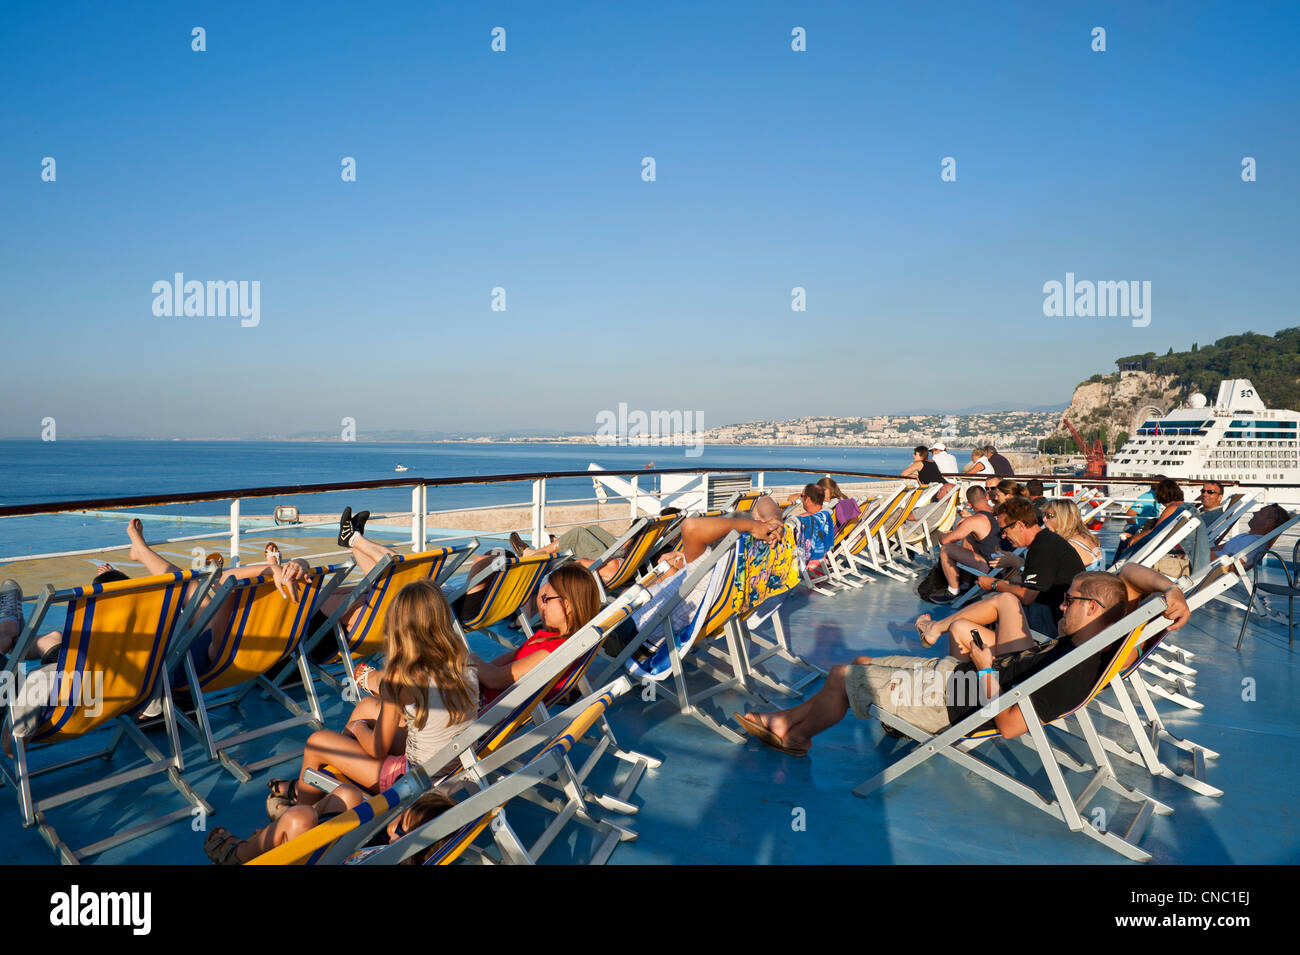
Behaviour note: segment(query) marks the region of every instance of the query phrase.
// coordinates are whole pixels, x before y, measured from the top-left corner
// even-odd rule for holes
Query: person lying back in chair
[[[1233,556],[1256,542],[1262,537],[1283,524],[1292,516],[1286,509],[1277,504],[1270,504],[1256,511],[1249,520],[1246,534],[1237,535],[1224,542],[1223,546],[1211,551],[1212,557]],[[1257,553],[1254,560],[1250,561],[1248,565],[1253,565],[1263,554]]]
[[[970,715],[994,697],[1039,672],[1121,619],[1133,604],[1147,593],[1163,593],[1169,605],[1163,615],[1171,621],[1168,630],[1178,630],[1191,616],[1182,592],[1162,575],[1144,567],[1129,564],[1118,577],[1105,572],[1085,572],[1075,577],[1063,598],[1058,638],[1018,652],[995,656],[991,650],[993,631],[983,625],[966,622],[952,629],[970,660],[962,661],[952,657],[864,656],[832,668],[821,690],[799,706],[777,712],[733,714],[745,731],[770,746],[792,756],[806,756],[813,736],[840,722],[850,709],[861,719],[869,718],[871,705],[899,716],[923,730],[934,734]],[[1031,695],[1032,704],[1042,722],[1049,722],[1081,705],[1109,663],[1111,655],[1103,650]],[[994,727],[1006,738],[1015,738],[1028,730],[1018,705],[996,714]],[[1017,614],[999,622],[999,629],[1018,626],[1023,618]]]

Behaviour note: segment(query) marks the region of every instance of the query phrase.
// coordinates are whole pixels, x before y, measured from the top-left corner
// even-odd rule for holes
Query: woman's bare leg
[[[968,638],[972,629],[980,632],[981,639],[992,651],[995,656],[1017,652],[1034,646],[1035,642],[1029,633],[1029,628],[1022,603],[1014,594],[1000,593],[972,605],[945,621],[949,637],[948,650],[950,655],[962,660],[969,660],[969,653],[962,649],[954,635],[959,632],[963,638]],[[982,611],[977,615],[966,615],[965,610],[980,607]],[[993,620],[988,619],[991,609]]]

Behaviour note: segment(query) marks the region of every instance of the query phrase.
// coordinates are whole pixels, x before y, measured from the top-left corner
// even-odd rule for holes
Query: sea
[[[731,445],[707,445],[699,457],[686,457],[682,447],[606,446],[541,442],[444,443],[81,440],[0,440],[0,506],[274,486],[584,470],[593,462],[609,470],[685,466],[727,472],[766,472],[766,484],[797,484],[817,477],[781,469],[807,468],[833,475],[842,470],[896,474],[911,461],[911,449]],[[196,525],[189,533],[200,533],[229,519],[229,500],[144,508],[132,507],[94,515],[81,513],[0,518],[0,561],[32,555],[113,545],[123,540],[121,513],[172,517]],[[243,515],[267,515],[279,504],[296,504],[304,514],[334,513],[347,505],[377,512],[410,510],[410,488],[395,488],[247,499],[240,504]],[[529,502],[532,496],[527,481],[428,489],[428,508],[434,510]],[[548,481],[548,500],[591,499],[592,481],[584,477]],[[638,486],[653,489],[658,481],[646,475]]]

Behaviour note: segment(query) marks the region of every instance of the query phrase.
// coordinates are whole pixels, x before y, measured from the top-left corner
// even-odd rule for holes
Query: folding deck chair
[[[829,596],[837,592],[839,588],[829,589],[827,585],[834,586],[827,564],[828,554],[838,540],[842,538],[834,525],[833,512],[824,508],[818,512],[787,519],[796,529],[796,538],[800,552],[799,567],[803,582],[810,590]]]
[[[1172,814],[1172,808],[1142,792],[1119,783],[1086,706],[1123,669],[1127,659],[1139,649],[1144,626],[1165,611],[1165,600],[1157,596],[1047,667],[1020,682],[956,724],[932,735],[899,717],[872,706],[872,715],[914,740],[917,745],[899,760],[853,790],[855,795],[866,796],[938,754],[945,757],[1082,834],[1135,861],[1148,861],[1151,855],[1137,845],[1152,815]],[[1110,662],[1088,696],[1075,710],[1060,717],[1058,722],[1072,716],[1078,721],[1094,765],[1080,764],[1052,746],[1035,711],[1030,695],[1079,663],[1098,654],[1107,654]],[[1024,744],[1037,755],[1050,785],[1049,797],[975,755],[975,747],[1001,736],[983,726],[997,714],[1019,704],[1029,734]],[[1122,836],[1111,827],[1100,829],[1084,819],[1094,797],[1103,788],[1139,805],[1135,818]],[[1077,797],[1072,793],[1061,772],[1062,767],[1091,775]]]
[[[614,701],[630,689],[630,680],[625,677],[576,703],[538,729],[534,740],[520,741],[535,753],[527,761],[471,794],[444,813],[384,847],[360,848],[428,789],[428,777],[414,772],[404,775],[391,789],[372,797],[356,808],[316,827],[304,835],[257,858],[252,864],[397,864],[439,842],[443,843],[424,864],[445,865],[456,861],[489,826],[506,862],[531,864],[536,862],[567,824],[587,811],[582,792],[564,770],[573,742],[583,737]],[[503,809],[510,800],[526,794],[553,779],[566,795],[564,808],[533,846],[526,846],[507,821]],[[617,843],[635,838],[636,833],[621,827],[610,827],[609,834],[615,838],[602,842],[592,857],[592,864],[602,864]],[[496,774],[514,753],[503,753],[479,766],[484,774]]]
[[[194,815],[196,809],[208,814],[214,810],[182,777],[184,767],[165,655],[200,603],[197,595],[208,591],[216,571],[186,571],[56,591],[47,584],[17,641],[3,675],[17,692],[19,665],[54,607],[66,606],[62,644],[52,682],[56,692],[27,735],[13,738],[13,759],[0,762],[0,771],[15,789],[26,828],[35,825],[63,863],[72,864]],[[160,773],[164,774],[188,805],[77,850],[66,845],[44,812]],[[100,758],[111,759],[123,738],[129,738],[148,758],[144,764],[105,775],[94,782],[38,799],[33,792],[34,777]],[[104,750],[33,769],[28,758],[35,753],[115,726],[115,731]],[[140,731],[135,718],[155,701],[160,701],[169,750],[165,755]],[[10,692],[9,707],[12,721],[17,693]],[[183,595],[193,584],[197,588],[188,601]]]
[[[633,582],[650,556],[656,549],[669,543],[678,534],[686,516],[678,514],[643,518],[635,523],[626,533],[619,538],[591,565],[590,569],[596,578],[602,605],[609,604],[611,594],[616,593]],[[616,559],[620,561],[616,574],[607,582],[600,578],[599,569],[607,563]]]
[[[169,672],[179,666],[184,668],[194,713],[193,721],[183,712],[177,712],[177,723],[201,742],[207,754],[244,783],[260,770],[298,757],[299,751],[291,749],[246,765],[231,756],[228,750],[245,743],[303,725],[320,730],[323,718],[302,646],[314,608],[336,588],[348,571],[347,565],[311,568],[299,583],[295,597],[287,598],[280,593],[270,573],[247,579],[227,578],[167,656]],[[237,707],[252,690],[259,689],[290,711],[289,718],[217,739],[212,729],[212,709],[229,704]],[[206,630],[223,602],[230,603],[230,614],[222,632],[212,634],[213,645],[218,648],[215,659],[206,654],[197,664],[189,651],[192,642]],[[306,710],[267,676],[274,668],[296,662],[307,700]]]
[[[855,530],[832,555],[832,559],[844,579],[855,579],[864,583],[870,579],[868,572],[905,581],[908,576],[893,568],[887,545],[888,537],[914,507],[924,488],[911,488],[904,486],[882,500],[860,521]]]
[[[315,633],[310,635],[303,646],[303,655],[311,669],[336,686],[338,681],[321,667],[311,662],[312,651],[319,642],[334,636],[340,652],[330,663],[341,663],[348,686],[355,687],[354,662],[381,653],[386,615],[395,597],[408,583],[428,579],[442,588],[479,544],[475,538],[469,544],[458,547],[444,547],[408,554],[387,555],[364,576]],[[360,603],[366,607],[350,630],[345,632],[343,622]],[[292,671],[286,668],[275,682],[279,685]]]
[[[899,539],[899,544],[905,560],[914,560],[907,552],[914,551],[916,557],[922,557],[936,548],[939,535],[951,529],[955,525],[959,495],[955,485],[941,485],[933,496],[938,496],[944,487],[953,487],[942,500],[933,500],[924,506],[915,508],[912,515],[914,522],[910,525],[904,524]]]
[[[799,696],[802,687],[826,673],[792,652],[778,613],[754,616],[762,604],[787,594],[800,581],[793,527],[788,526],[780,546],[754,545],[750,536],[733,531],[715,545],[709,555],[676,587],[660,592],[659,602],[639,625],[637,637],[620,653],[601,680],[608,680],[622,667],[644,684],[657,683],[684,715],[690,715],[726,739],[742,744],[746,738],[709,714],[701,705],[721,692],[732,690],[762,708],[773,705],[757,692],[757,684],[785,695]],[[707,577],[705,593],[687,629],[675,631],[670,620],[673,609]],[[800,679],[788,684],[763,664],[775,657],[807,673]],[[774,635],[770,640],[754,634],[746,620],[773,619]],[[688,687],[688,677],[705,675],[712,684],[693,693]],[[719,636],[724,637],[725,649],[705,643]],[[711,661],[716,658],[728,665],[730,673]],[[663,686],[671,678],[674,690]],[[694,664],[688,672],[686,660]]]

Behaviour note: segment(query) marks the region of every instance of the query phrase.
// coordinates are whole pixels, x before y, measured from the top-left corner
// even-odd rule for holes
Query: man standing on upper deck
[[[948,452],[943,441],[939,440],[933,443],[931,447],[931,458],[943,475],[947,476],[959,473],[959,467],[955,456]]]
[[[1014,470],[1009,460],[997,452],[996,448],[990,444],[985,448],[989,462],[993,468],[996,475],[1002,477],[1010,477],[1014,476]]]

